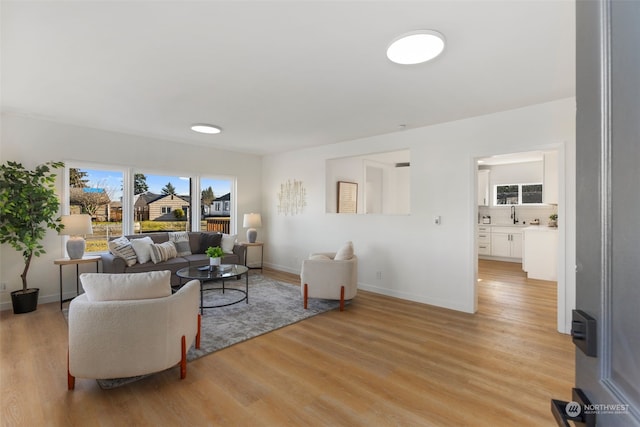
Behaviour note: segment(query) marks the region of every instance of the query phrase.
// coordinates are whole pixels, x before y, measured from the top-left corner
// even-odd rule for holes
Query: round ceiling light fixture
[[[218,127],[210,124],[199,123],[191,125],[191,129],[196,132],[208,134],[217,134],[221,132],[221,128]]]
[[[433,59],[443,52],[445,45],[444,36],[439,32],[431,30],[418,30],[403,35],[395,39],[390,45],[387,50],[387,56],[392,62],[404,65],[411,65],[426,62]]]

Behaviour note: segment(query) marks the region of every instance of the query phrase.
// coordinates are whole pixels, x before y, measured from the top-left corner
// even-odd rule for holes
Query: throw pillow
[[[221,246],[222,238],[222,234],[215,232],[202,232],[200,238],[200,244],[199,253],[204,253],[210,247]]]
[[[142,238],[136,238],[131,240],[131,245],[134,250],[136,254],[138,263],[143,264],[149,262],[151,259],[150,246],[155,242],[149,237],[147,236]]]
[[[232,254],[233,253],[233,249],[236,241],[237,235],[234,235],[222,234],[222,238],[221,247],[224,253]]]
[[[177,256],[176,248],[173,242],[168,241],[158,244],[154,244],[150,245],[151,261],[155,264],[166,261]]]
[[[126,237],[122,236],[108,242],[109,249],[112,254],[118,257],[123,258],[128,266],[133,266],[137,261],[137,256],[130,242]]]
[[[192,254],[190,246],[189,233],[185,231],[186,232],[169,232],[169,241],[173,242],[176,248],[177,256],[184,256]]]
[[[349,260],[354,257],[354,252],[353,245],[351,241],[348,241],[339,249],[334,258],[334,260]]]
[[[142,273],[108,274],[102,273],[82,273],[80,276],[81,283],[89,301],[108,301],[125,300],[146,299],[166,297],[171,295],[171,287],[170,283],[171,271],[153,271]]]

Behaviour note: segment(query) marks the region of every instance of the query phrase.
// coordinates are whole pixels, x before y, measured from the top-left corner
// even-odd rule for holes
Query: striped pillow
[[[155,264],[166,261],[177,256],[177,251],[175,246],[173,242],[168,241],[158,244],[154,244],[150,245],[150,249],[151,261]]]
[[[137,261],[137,257],[135,252],[129,240],[126,237],[122,236],[108,242],[109,251],[114,255],[118,257],[123,258],[128,266],[133,266]]]
[[[176,248],[177,256],[181,256],[192,255],[190,245],[189,232],[169,232],[169,241],[173,242]]]

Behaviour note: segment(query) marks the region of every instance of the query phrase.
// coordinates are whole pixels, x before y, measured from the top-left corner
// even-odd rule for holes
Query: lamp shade
[[[92,227],[91,216],[86,214],[74,214],[70,215],[63,215],[61,218],[61,223],[65,226],[59,233],[59,235],[79,235],[92,234]]]
[[[248,214],[244,214],[243,227],[248,228],[258,228],[262,227],[261,219],[261,215],[258,213],[250,213]]]

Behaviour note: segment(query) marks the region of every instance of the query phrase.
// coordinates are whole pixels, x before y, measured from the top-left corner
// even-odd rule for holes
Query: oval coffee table
[[[214,308],[223,307],[239,303],[245,300],[248,305],[248,274],[249,268],[243,265],[229,264],[223,264],[212,270],[211,271],[209,266],[193,267],[187,267],[179,270],[175,273],[180,279],[186,281],[195,279],[200,281],[200,310],[202,315],[205,308]],[[222,291],[222,293],[229,291],[238,292],[242,294],[242,298],[229,303],[216,305],[204,306],[203,295],[205,291]],[[245,289],[243,289],[225,287],[225,280],[236,279],[240,279],[242,275],[245,275]],[[205,286],[211,282],[222,282],[222,287],[217,287]]]

